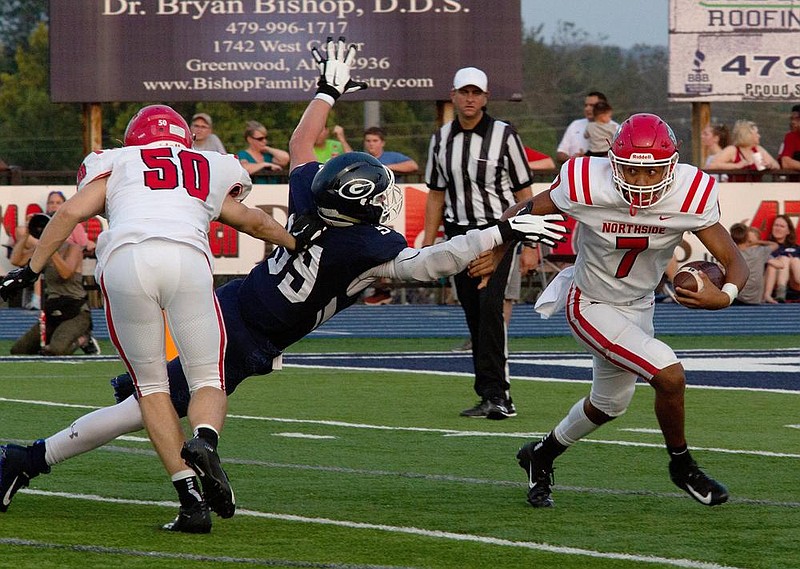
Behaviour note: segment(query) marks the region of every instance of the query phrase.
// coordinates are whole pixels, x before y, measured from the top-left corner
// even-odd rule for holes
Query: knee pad
[[[590,396],[590,402],[598,409],[610,417],[619,417],[625,413],[632,399],[635,392],[635,383],[632,383],[623,389],[618,391],[612,395],[602,395],[597,393],[593,390]]]

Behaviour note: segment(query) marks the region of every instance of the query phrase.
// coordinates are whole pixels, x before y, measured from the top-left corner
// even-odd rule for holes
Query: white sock
[[[119,404],[94,411],[77,419],[71,426],[45,439],[45,458],[48,465],[53,465],[83,453],[99,447],[126,433],[134,432],[143,428],[143,424],[138,402],[131,396]]]
[[[218,432],[212,425],[203,423],[204,424],[199,424],[194,427],[193,432],[194,436],[198,436],[198,433],[199,429],[204,428],[208,429],[212,431],[219,437],[219,433]]]
[[[174,482],[195,476],[196,476],[195,470],[188,469],[184,469],[172,475],[171,478],[172,482]]]
[[[571,408],[569,412],[554,429],[554,435],[557,441],[565,446],[570,446],[599,427],[600,426],[589,420],[583,409],[584,399],[581,399]]]

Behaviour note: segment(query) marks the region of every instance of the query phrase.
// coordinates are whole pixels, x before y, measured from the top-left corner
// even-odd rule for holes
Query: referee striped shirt
[[[493,225],[507,208],[515,203],[514,193],[531,185],[531,175],[522,143],[515,129],[508,123],[493,118],[484,112],[482,119],[472,130],[464,130],[456,119],[444,125],[433,134],[429,147],[425,181],[431,191],[446,191],[444,215],[445,227],[456,225],[458,234],[472,228]]]

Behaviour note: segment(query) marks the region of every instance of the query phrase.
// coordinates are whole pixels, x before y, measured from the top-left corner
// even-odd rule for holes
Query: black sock
[[[215,451],[218,444],[219,437],[218,433],[214,430],[210,428],[204,427],[198,427],[195,432],[195,436],[202,439],[208,443]]]
[[[45,457],[46,448],[44,439],[39,439],[31,445],[27,447],[27,457],[26,472],[30,478],[42,473],[46,474],[50,472],[51,468],[47,463]]]
[[[535,445],[534,450],[541,458],[550,463],[551,463],[559,456],[569,448],[563,445],[557,441],[552,431],[551,430],[540,442]]]
[[[198,481],[197,476],[190,476],[190,477],[174,481],[173,484],[178,494],[180,503],[182,507],[188,508],[203,500]]]
[[[680,467],[687,467],[691,464],[693,460],[686,444],[684,444],[678,447],[673,447],[667,446],[667,451],[671,459],[671,462]]]

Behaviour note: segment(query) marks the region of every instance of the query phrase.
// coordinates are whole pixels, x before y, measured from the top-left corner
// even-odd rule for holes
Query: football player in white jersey
[[[704,286],[699,293],[677,288],[678,300],[687,307],[716,310],[730,305],[748,278],[748,269],[726,229],[719,224],[718,186],[713,178],[691,165],[678,164],[677,142],[670,127],[655,114],[633,114],[619,127],[607,158],[574,158],[566,163],[549,189],[508,210],[507,216],[520,211],[537,214],[566,213],[577,220],[575,244],[577,256],[573,271],[562,273],[543,296],[556,297],[551,306],[566,305],[567,319],[574,337],[593,355],[593,380],[589,396],[577,402],[555,428],[540,441],[529,442],[520,449],[516,457],[529,478],[528,502],[535,507],[553,507],[551,492],[553,460],[580,439],[624,413],[633,397],[637,376],[647,380],[655,391],[655,411],[670,457],[669,470],[672,481],[703,505],[717,505],[729,499],[726,488],[703,472],[689,454],[684,429],[685,371],[670,347],[653,336],[654,291],[684,232],[691,230],[726,269],[726,282],[720,290],[704,276]]]
[[[173,524],[181,525],[183,518],[199,517],[209,522],[196,531],[210,531],[209,508],[224,518],[235,514],[235,497],[216,450],[227,407],[223,366],[226,338],[221,312],[214,291],[211,252],[207,236],[211,220],[217,219],[253,236],[293,249],[296,239],[264,212],[239,203],[251,189],[251,180],[234,156],[192,149],[192,136],[187,122],[169,106],[153,105],[142,108],[130,121],[125,132],[124,147],[91,154],[85,158],[78,173],[78,192],[64,204],[46,227],[27,267],[20,269],[19,282],[36,278],[48,259],[79,222],[104,213],[110,226],[98,237],[96,277],[103,293],[110,336],[135,384],[143,420],[153,444],[179,493],[181,511]],[[167,318],[192,394],[187,415],[196,437],[186,441],[171,401],[166,364],[163,311]],[[202,481],[202,496],[196,477]]]

